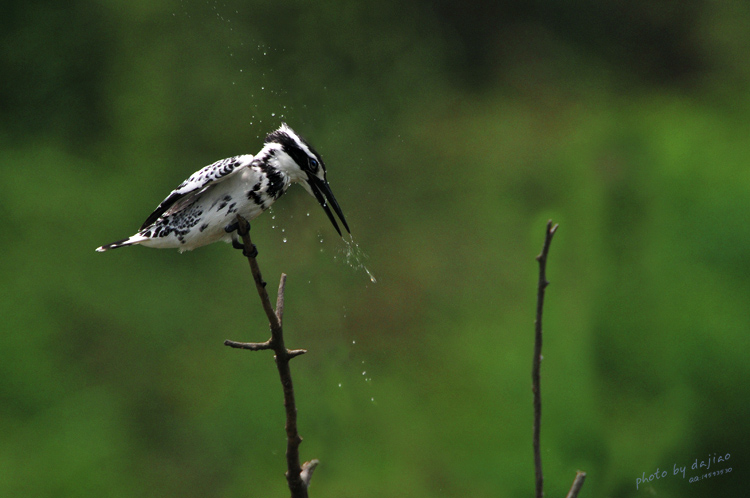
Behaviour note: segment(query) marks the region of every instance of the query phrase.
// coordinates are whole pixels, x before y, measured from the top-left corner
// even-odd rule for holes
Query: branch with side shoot
[[[242,238],[244,247],[243,254],[247,257],[260,299],[263,308],[269,320],[271,339],[261,343],[244,343],[227,340],[224,344],[233,348],[255,351],[271,349],[275,354],[275,359],[283,390],[286,415],[287,451],[286,449],[287,468],[286,477],[292,498],[307,498],[309,483],[318,460],[312,460],[300,466],[299,447],[302,440],[297,429],[297,412],[289,360],[307,352],[303,349],[291,350],[285,347],[282,324],[283,318],[286,275],[281,274],[275,310],[272,305],[256,259],[257,251],[251,240],[249,231],[250,227],[248,221],[237,215],[237,232]]]
[[[542,320],[545,290],[549,283],[546,278],[546,267],[548,254],[552,239],[558,227],[549,220],[546,227],[545,238],[542,251],[536,258],[539,264],[539,277],[537,291],[537,301],[535,327],[534,356],[532,366],[532,389],[534,396],[533,406],[534,410],[533,435],[533,446],[535,473],[535,498],[543,498],[543,477],[540,444],[541,412],[540,374],[542,355]],[[576,498],[586,476],[585,472],[578,471],[567,498]]]

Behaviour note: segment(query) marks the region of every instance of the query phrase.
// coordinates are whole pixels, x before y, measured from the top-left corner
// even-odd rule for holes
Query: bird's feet
[[[254,243],[251,246],[251,250],[246,252],[244,243],[236,239],[232,239],[232,244],[233,248],[241,250],[244,256],[253,258],[257,257],[258,253],[257,248]]]
[[[230,233],[237,231],[238,235],[242,236],[249,232],[250,228],[250,223],[245,220],[244,224],[247,228],[243,231],[243,225],[239,221],[235,221],[228,224],[224,227],[225,232]]]
[[[250,226],[249,222],[243,219],[244,223],[240,223],[238,220],[228,224],[224,227],[225,232],[229,233],[236,232],[240,237],[247,234],[249,232]],[[251,246],[251,250],[247,251],[243,242],[233,237],[232,240],[232,246],[236,249],[242,250],[245,257],[255,258],[258,254],[257,248],[253,243]]]

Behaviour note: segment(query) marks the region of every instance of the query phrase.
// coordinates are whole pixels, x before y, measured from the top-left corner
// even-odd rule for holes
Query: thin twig
[[[266,289],[266,283],[263,279],[256,259],[253,255],[256,251],[255,247],[252,243],[250,236],[250,227],[248,221],[241,216],[237,216],[238,225],[237,232],[242,236],[244,245],[244,253],[247,257],[256,286],[264,310],[269,320],[271,331],[277,330],[281,329],[281,323],[272,305]],[[280,283],[280,289],[283,295],[283,289],[286,276],[282,276],[282,280]],[[283,303],[283,296],[281,298]]]
[[[286,274],[282,274],[280,280],[279,287],[277,295],[277,299],[276,310],[275,314],[279,323],[279,327],[283,326],[282,325],[283,320],[284,304],[284,293],[286,281]]]
[[[532,389],[534,396],[533,446],[535,470],[536,498],[543,498],[543,479],[540,443],[541,409],[540,374],[540,368],[542,356],[542,317],[545,289],[549,283],[546,279],[546,267],[547,257],[552,238],[557,229],[558,225],[553,225],[551,219],[547,224],[544,244],[541,252],[536,258],[539,263],[539,278],[537,296],[537,302],[535,326],[535,333],[534,354],[532,368]]]
[[[261,343],[245,343],[228,340],[225,340],[224,344],[230,347],[240,349],[245,349],[255,351],[265,350],[270,349],[274,349],[270,341],[271,340]]]
[[[567,498],[576,498],[583,484],[586,477],[586,473],[580,470],[576,472],[576,476],[574,480],[570,490],[566,497]]]
[[[288,360],[307,352],[303,349],[289,350],[285,346],[282,327],[284,304],[284,294],[286,279],[286,275],[282,273],[279,285],[276,309],[272,306],[255,257],[257,253],[250,237],[249,230],[249,224],[242,216],[237,216],[238,226],[238,233],[242,236],[244,247],[244,253],[248,259],[259,296],[264,310],[268,318],[271,331],[271,337],[268,341],[261,343],[243,343],[226,340],[225,345],[235,348],[255,351],[268,349],[272,349],[275,353],[275,359],[283,390],[286,416],[287,451],[286,449],[287,465],[286,477],[292,498],[308,498],[307,490],[314,468],[318,464],[317,460],[306,462],[304,466],[300,466],[299,451],[299,446],[302,440],[297,429],[297,414],[292,379]]]
[[[311,461],[305,462],[302,467],[301,477],[306,486],[309,486],[309,483],[312,477],[313,472],[319,463],[318,459],[314,459]]]

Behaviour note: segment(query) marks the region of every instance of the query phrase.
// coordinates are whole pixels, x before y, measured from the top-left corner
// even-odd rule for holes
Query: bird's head
[[[333,194],[327,181],[325,164],[319,154],[300,136],[284,123],[278,129],[268,135],[265,140],[265,149],[275,158],[276,166],[290,177],[291,181],[300,183],[320,204],[329,218],[337,232],[341,235],[341,231],[331,209],[336,213],[346,230],[351,233],[342,211]]]

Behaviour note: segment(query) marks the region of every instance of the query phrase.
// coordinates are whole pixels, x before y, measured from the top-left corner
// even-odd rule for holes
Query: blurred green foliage
[[[378,284],[353,265],[316,202],[296,187],[252,226],[261,266],[272,289],[280,272],[288,273],[286,327],[288,344],[311,352],[293,363],[305,459],[320,458],[311,496],[529,497],[533,488],[530,373],[537,255],[547,218],[561,223],[551,250],[544,344],[542,441],[547,495],[563,496],[579,467],[589,474],[581,496],[741,496],[747,487],[750,263],[749,81],[750,7],[742,2],[461,2],[446,0],[404,2],[91,1],[5,1],[0,18],[0,110],[2,330],[0,337],[0,497],[285,496],[283,406],[271,357],[228,350],[222,340],[265,340],[267,331],[245,260],[222,243],[189,253],[132,248],[101,255],[93,248],[131,234],[168,191],[199,167],[229,155],[257,152],[264,136],[284,119],[311,141],[327,161],[330,181]],[[712,454],[731,454],[732,473],[692,484],[671,471]],[[670,476],[636,488],[636,480],[660,467]]]

